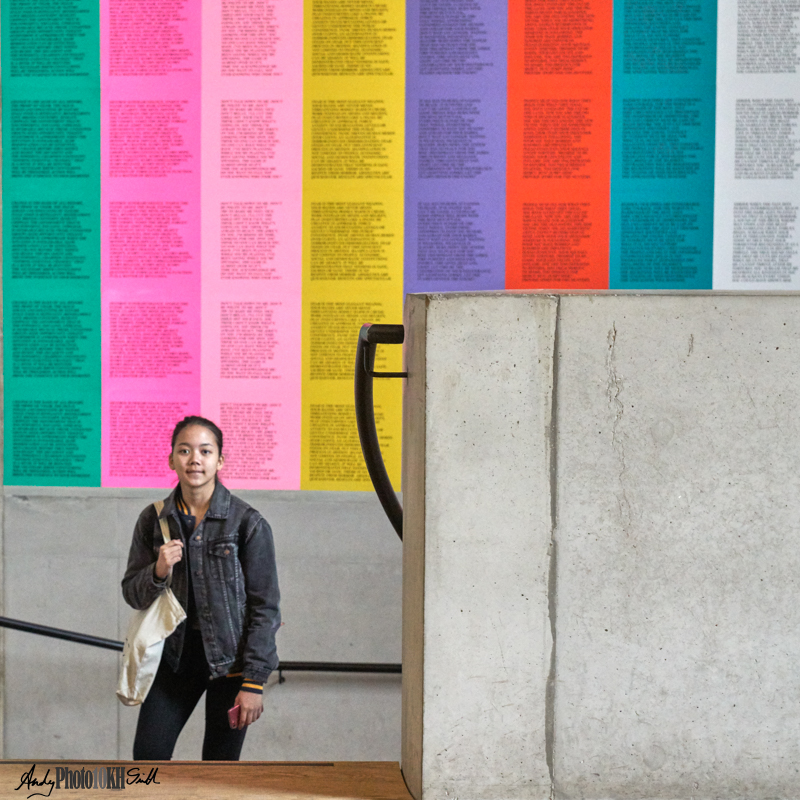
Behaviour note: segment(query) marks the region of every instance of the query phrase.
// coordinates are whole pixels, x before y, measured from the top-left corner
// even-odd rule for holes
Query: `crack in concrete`
[[[615,321],[607,335],[608,350],[606,362],[607,374],[607,387],[606,391],[609,404],[612,410],[612,448],[617,456],[620,466],[618,476],[620,492],[617,496],[618,508],[623,529],[626,534],[630,535],[632,522],[631,507],[625,487],[625,477],[627,469],[624,443],[618,433],[619,425],[624,413],[624,406],[620,398],[624,385],[622,380],[617,371],[616,358],[616,347],[617,331]]]
[[[554,755],[555,745],[555,708],[556,656],[556,596],[555,592],[557,572],[557,545],[554,539],[551,539],[549,554],[548,595],[548,612],[551,634],[551,647],[549,671],[546,687],[545,709],[546,757],[551,787],[550,798],[554,798],[556,789],[555,780]]]
[[[557,405],[560,304],[560,297],[556,296],[555,318],[552,344],[551,405],[546,440],[549,451],[550,503],[550,523],[549,564],[547,590],[548,596],[548,613],[551,637],[550,665],[546,686],[545,709],[545,752],[550,781],[550,799],[554,799],[556,790],[554,760],[555,738],[555,714],[556,652],[556,599],[557,553],[556,533],[557,517]]]

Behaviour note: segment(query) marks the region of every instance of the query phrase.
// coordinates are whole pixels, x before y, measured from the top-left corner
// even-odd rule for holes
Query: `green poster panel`
[[[3,239],[4,399],[4,483],[11,485],[100,485],[101,358],[100,327],[100,131],[99,18],[97,0],[1,0],[0,5],[0,47],[2,51]]]

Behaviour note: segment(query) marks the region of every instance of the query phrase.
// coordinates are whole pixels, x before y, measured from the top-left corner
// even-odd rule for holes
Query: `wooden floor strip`
[[[164,800],[252,800],[256,798],[282,800],[411,800],[397,762],[220,762],[0,761],[0,798],[32,799],[44,796],[54,800],[118,798]],[[84,787],[78,791],[66,783],[76,772],[83,775]],[[115,787],[124,775],[124,787],[109,789],[109,780]],[[86,780],[87,771],[92,777]]]

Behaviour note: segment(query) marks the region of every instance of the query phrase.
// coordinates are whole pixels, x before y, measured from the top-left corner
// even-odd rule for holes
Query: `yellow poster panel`
[[[371,490],[356,430],[353,393],[355,354],[359,329],[363,323],[401,324],[403,295],[403,182],[404,160],[405,4],[365,0],[306,0],[305,7],[304,60],[303,201],[303,383],[301,488],[323,490]],[[388,473],[396,489],[400,489],[402,379],[375,380],[375,412],[379,439]],[[378,346],[377,371],[401,371],[402,347]]]

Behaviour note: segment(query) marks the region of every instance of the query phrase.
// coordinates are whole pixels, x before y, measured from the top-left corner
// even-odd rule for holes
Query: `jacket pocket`
[[[229,585],[237,580],[239,571],[238,548],[236,543],[228,541],[214,541],[207,544],[207,553],[212,573],[218,579]]]

